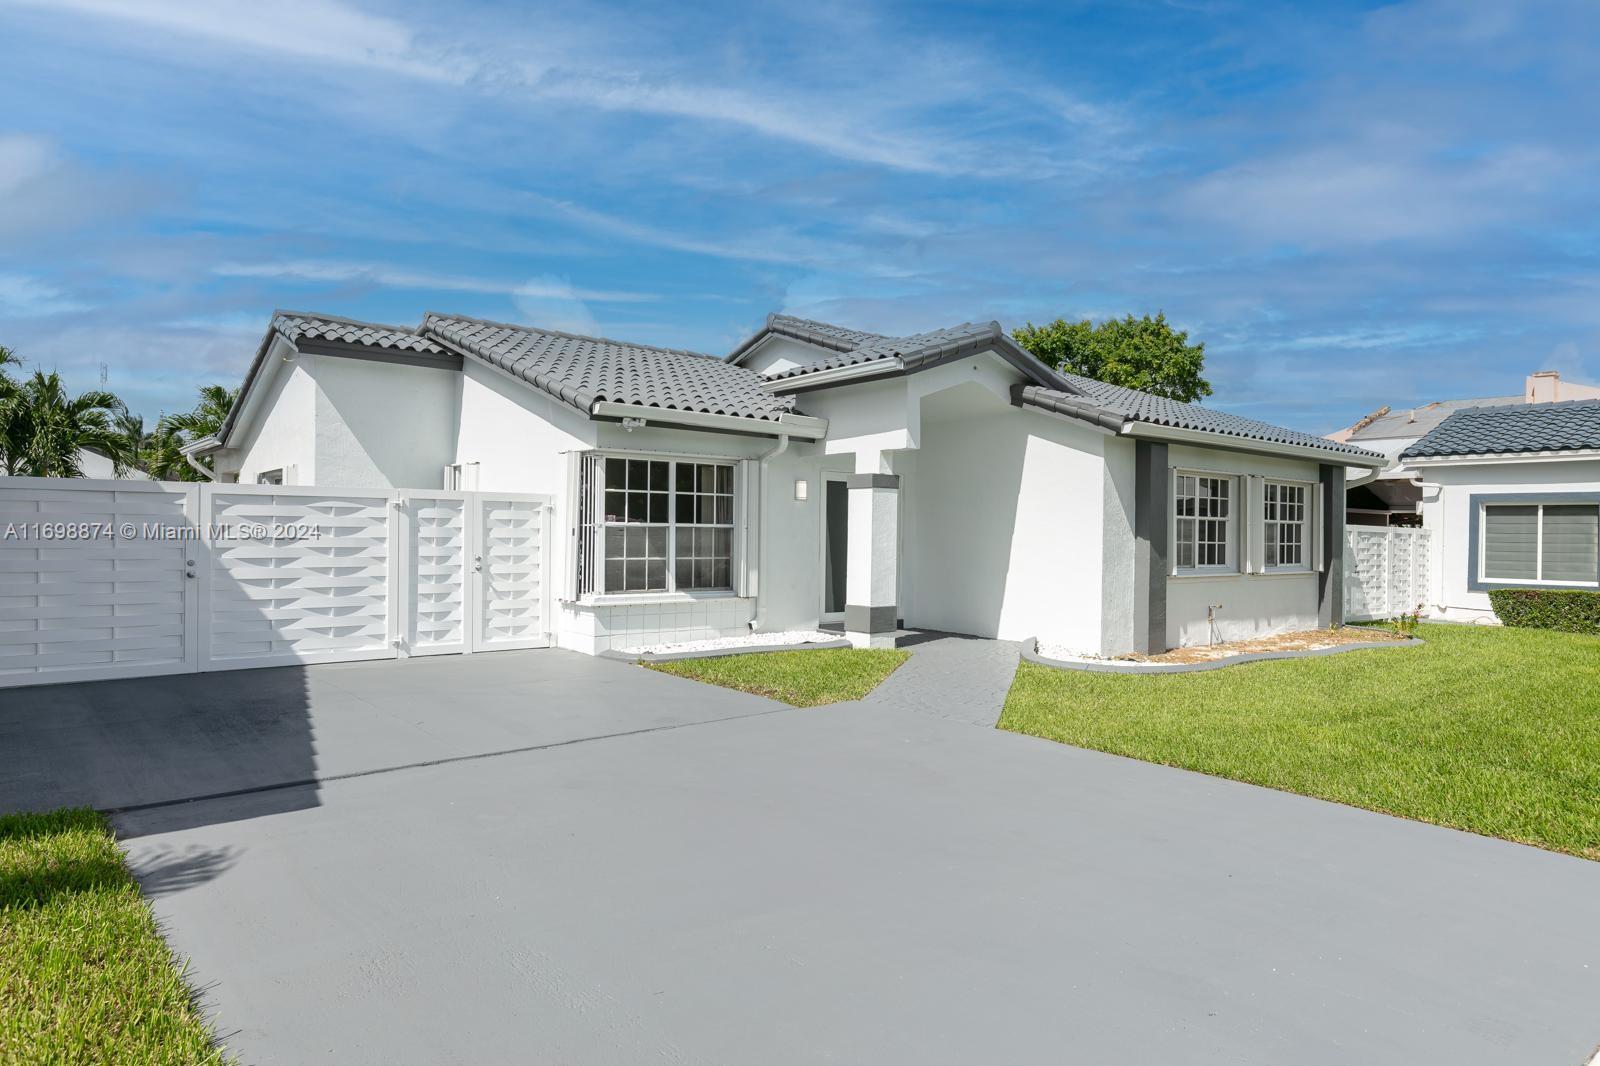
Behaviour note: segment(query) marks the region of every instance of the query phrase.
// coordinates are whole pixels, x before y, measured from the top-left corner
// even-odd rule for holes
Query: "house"
[[[725,357],[429,312],[415,329],[278,311],[252,360],[239,398],[218,435],[200,444],[220,480],[349,488],[452,489],[549,494],[557,503],[549,562],[559,574],[554,642],[584,651],[840,623],[855,645],[887,645],[900,624],[1005,639],[1038,637],[1095,655],[1113,655],[1318,626],[1339,621],[1346,471],[1378,469],[1387,457],[1367,449],[1050,370],[990,321],[897,338],[778,314]]]
[[[1330,439],[1379,452],[1390,458],[1390,464],[1373,478],[1352,484],[1347,499],[1347,521],[1352,525],[1395,526],[1421,526],[1421,493],[1409,474],[1402,472],[1398,459],[1400,454],[1458,411],[1477,408],[1600,399],[1600,387],[1562,380],[1558,371],[1547,370],[1528,375],[1521,395],[1438,401],[1419,407],[1397,410],[1384,405],[1348,427],[1328,435]]]
[[[1440,617],[1472,621],[1493,620],[1488,591],[1504,587],[1600,588],[1600,399],[1504,404],[1457,410],[1399,454],[1400,470],[1418,483],[1424,527],[1432,531],[1432,613]]]

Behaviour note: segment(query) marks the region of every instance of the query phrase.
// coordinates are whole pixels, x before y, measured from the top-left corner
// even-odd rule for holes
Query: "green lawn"
[[[0,1063],[90,1063],[191,1064],[229,1062],[212,1037],[104,821],[92,811],[81,809],[42,814],[0,816]]]
[[[1068,671],[1026,663],[1020,666],[999,724],[1003,728],[1076,745],[1273,787],[1600,860],[1600,638],[1539,631],[1425,624],[1418,633],[1426,646],[1241,665],[1209,672],[1159,676],[1135,676]]]
[[[910,656],[908,652],[896,649],[857,649],[833,648],[761,653],[711,658],[687,659],[645,664],[652,669],[777,699],[794,706],[807,707],[863,698]]]

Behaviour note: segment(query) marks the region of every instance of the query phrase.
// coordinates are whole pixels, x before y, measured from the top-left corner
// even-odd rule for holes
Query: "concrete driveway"
[[[929,678],[957,704],[993,687],[1003,647],[933,640],[869,702],[802,711],[628,666],[551,651],[41,689],[3,694],[0,741],[8,766],[0,806],[82,792],[119,814],[135,867],[232,1047],[250,1063],[818,1063],[1581,1063],[1600,1037],[1600,864],[983,728],[919,687]],[[263,788],[275,772],[310,782]],[[291,705],[277,717],[251,691]],[[20,780],[11,753],[21,751],[33,776]],[[90,772],[72,771],[75,736]]]

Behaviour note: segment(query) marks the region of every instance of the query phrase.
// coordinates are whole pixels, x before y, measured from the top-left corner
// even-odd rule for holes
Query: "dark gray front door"
[[[844,480],[826,479],[824,497],[824,592],[823,615],[842,617],[845,608],[848,537],[848,489]]]

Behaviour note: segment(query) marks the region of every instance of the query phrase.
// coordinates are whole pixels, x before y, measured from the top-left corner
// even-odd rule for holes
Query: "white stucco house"
[[[203,446],[220,480],[357,488],[466,489],[550,494],[556,502],[552,562],[559,573],[554,642],[581,651],[840,623],[857,646],[889,644],[898,625],[1010,639],[1036,637],[1098,656],[1307,628],[1339,621],[1345,478],[1384,466],[1382,453],[1050,370],[989,322],[895,338],[777,314],[725,358],[429,312],[414,330],[312,314],[276,312],[223,429]]]
[[[1466,621],[1494,620],[1489,590],[1508,586],[1600,589],[1600,399],[1497,405],[1458,409],[1398,454],[1401,474],[1417,483],[1424,526],[1432,537],[1429,611],[1433,616]]]

